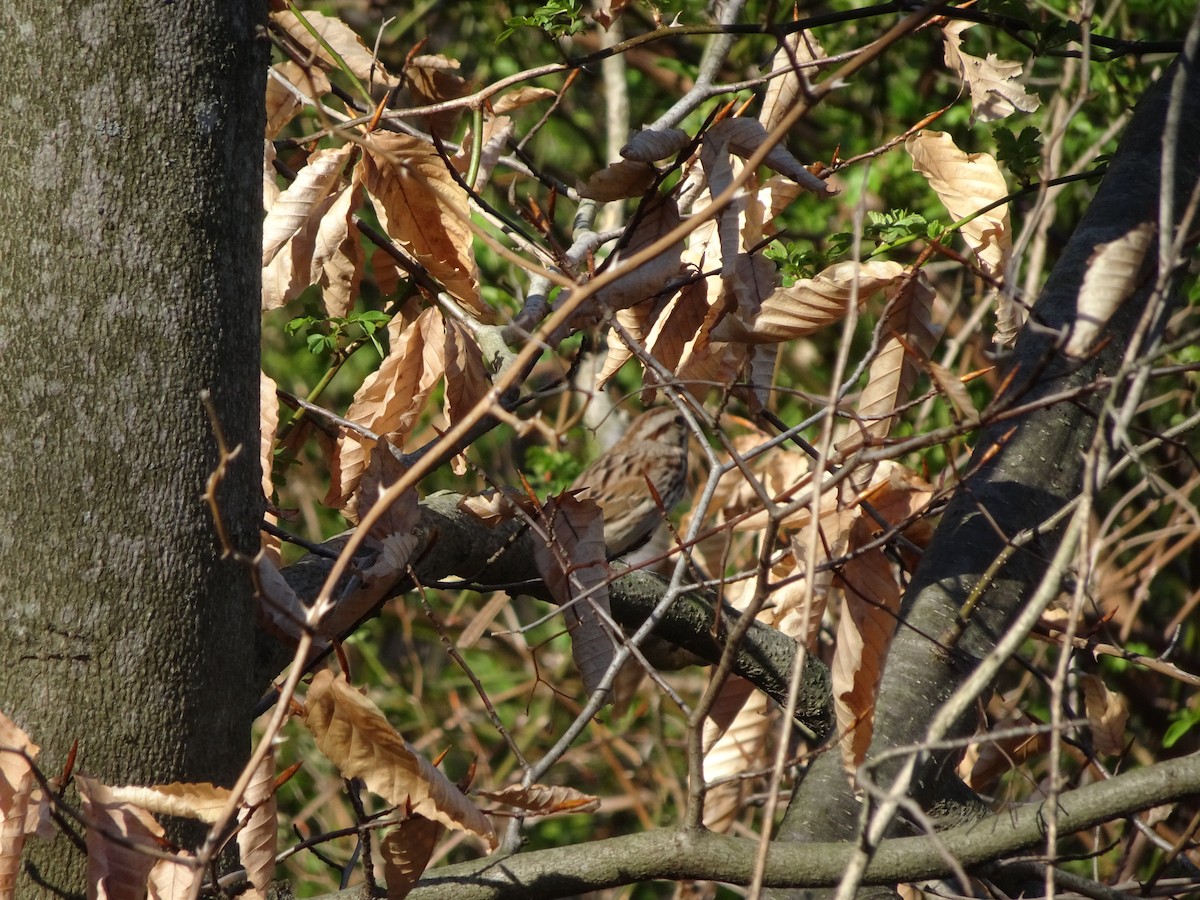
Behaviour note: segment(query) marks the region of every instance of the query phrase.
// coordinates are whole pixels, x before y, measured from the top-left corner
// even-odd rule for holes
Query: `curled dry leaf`
[[[848,556],[836,579],[843,589],[843,606],[831,669],[835,712],[844,767],[851,772],[860,764],[869,745],[873,727],[874,706],[883,669],[895,630],[902,591],[890,562],[881,548],[871,546],[882,526],[858,504],[849,520],[848,542],[844,545]],[[926,507],[932,494],[931,487],[895,462],[877,467],[872,484],[862,497],[889,526],[895,526]],[[831,542],[840,543],[842,539],[833,536]]]
[[[414,105],[423,106],[438,104],[457,99],[470,92],[470,84],[456,73],[460,66],[458,61],[439,54],[428,54],[414,57],[404,69],[405,85]],[[445,139],[455,128],[464,111],[462,107],[452,107],[423,117],[431,134]]]
[[[32,765],[40,750],[17,724],[0,711],[0,759],[0,897],[14,897],[17,876],[20,870],[22,851],[27,831],[26,823],[35,782]]]
[[[148,877],[147,888],[147,900],[184,900],[191,897],[197,881],[202,878],[201,871],[193,864],[189,864],[188,860],[194,860],[194,855],[184,852],[177,855],[176,859],[160,859],[155,862]],[[248,900],[258,900],[251,891],[240,895]]]
[[[252,570],[258,602],[258,619],[261,627],[286,644],[294,646],[302,636],[308,610],[287,580],[281,574],[278,561],[264,550],[258,557]]]
[[[741,811],[749,783],[743,776],[747,772],[762,769],[770,765],[769,739],[775,728],[769,698],[743,678],[734,675],[726,680],[714,704],[711,718],[705,722],[704,739],[703,777],[709,786],[706,794],[703,820],[705,827],[717,832],[727,832]]]
[[[547,538],[534,546],[534,561],[539,574],[561,608],[571,634],[572,655],[589,695],[596,690],[613,659],[616,648],[614,637],[609,630],[610,610],[607,587],[608,577],[603,517],[596,501],[576,497],[571,491],[546,501],[538,518]]]
[[[364,83],[384,84],[390,87],[397,80],[390,76],[353,30],[338,18],[307,10],[303,17],[310,27],[339,55],[353,74]],[[287,32],[290,37],[325,69],[331,71],[339,69],[336,61],[299,18],[290,11],[277,11],[270,14],[271,21]]]
[[[518,808],[532,815],[548,815],[566,813],[594,812],[600,808],[600,798],[569,787],[534,784],[527,787],[515,785],[496,791],[475,791],[476,795],[497,803]]]
[[[1040,104],[1039,98],[1027,92],[1019,82],[1023,69],[1022,64],[1014,61],[1002,60],[989,53],[985,60],[965,53],[961,50],[962,33],[975,23],[959,20],[943,25],[944,57],[946,65],[957,73],[967,85],[971,93],[973,117],[984,121],[993,121],[1006,117],[1018,110],[1026,113],[1035,111]]]
[[[663,291],[665,284],[679,274],[683,244],[680,240],[637,267],[626,272],[596,292],[590,305],[593,309],[623,309],[642,302]],[[627,268],[625,261],[676,228],[681,221],[678,207],[673,197],[658,195],[647,203],[627,245],[616,253],[608,265],[619,270]]]
[[[267,753],[253,774],[244,794],[242,807],[239,813],[240,828],[237,835],[240,860],[253,887],[265,897],[273,876],[278,839],[278,828],[275,787],[275,760],[273,751]]]
[[[829,267],[812,278],[798,281],[791,287],[777,289],[763,300],[756,316],[751,321],[743,321],[735,315],[726,316],[713,330],[713,337],[720,340],[754,343],[772,343],[789,340],[816,332],[838,321],[845,316],[853,300],[860,306],[874,294],[896,284],[905,272],[904,266],[892,261],[873,260],[862,263],[845,262]]]
[[[921,271],[912,276],[905,274],[885,289],[892,299],[877,330],[880,336],[879,349],[869,368],[867,384],[860,395],[857,408],[859,427],[837,445],[839,451],[848,455],[869,439],[883,438],[891,432],[895,409],[907,400],[919,376],[927,367],[929,357],[937,341],[933,323],[933,304],[937,295]]]
[[[108,788],[109,796],[112,801],[133,804],[149,812],[197,820],[209,824],[215,823],[229,797],[229,790],[209,783],[175,783],[166,785],[146,786],[121,786]]]
[[[480,298],[478,268],[473,251],[468,194],[451,174],[435,147],[425,140],[399,133],[375,133],[364,142],[363,170],[365,186],[376,202],[376,210],[385,231],[426,268],[432,276],[474,313],[490,320],[493,314]]]
[[[658,131],[645,130],[634,135],[630,140],[619,152],[624,159],[648,163],[667,158],[688,146],[692,139],[688,133],[680,129],[674,128]]]
[[[338,597],[331,608],[323,610],[316,626],[317,635],[326,639],[346,635],[373,610],[407,575],[408,565],[420,540],[414,530],[420,518],[417,491],[410,487],[393,500],[371,526],[364,545],[377,553],[374,560],[361,574],[350,590]],[[374,447],[353,504],[355,516],[360,520],[380,502],[385,491],[402,478],[407,469],[396,456],[390,444],[385,443]]]
[[[976,425],[980,423],[980,416],[963,381],[943,366],[931,360],[926,360],[925,365],[926,369],[937,388],[950,402],[957,420]]]
[[[265,135],[268,139],[275,138],[286,124],[304,107],[302,97],[314,102],[331,90],[330,82],[322,71],[313,66],[303,67],[290,59],[270,67],[266,88],[266,104],[267,122]]]
[[[475,339],[461,322],[454,320],[445,320],[445,347],[443,355],[445,374],[445,391],[443,401],[443,415],[451,425],[458,423],[475,405],[484,399],[491,385],[482,357],[482,352]]]
[[[403,446],[430,394],[445,371],[445,325],[440,310],[430,306],[392,340],[389,354],[375,371],[363,381],[344,417],[390,440],[395,446]],[[348,434],[339,438],[335,459],[331,465],[331,486],[324,503],[358,518],[353,509],[346,509],[347,503],[356,491],[371,451],[371,442],[358,435]]]
[[[352,219],[364,200],[360,171],[356,166],[348,189],[341,191],[320,220],[314,243],[309,281],[322,286],[322,301],[327,314],[333,317],[346,317],[352,311],[358,294],[365,261],[365,254]]]
[[[274,167],[274,161],[277,155],[273,141],[266,139],[264,143],[263,184],[263,212],[268,213],[280,195],[281,190],[276,180],[276,175]]]
[[[510,520],[516,516],[518,508],[524,510],[526,515],[536,516],[538,511],[528,494],[515,488],[505,486],[498,490],[488,489],[479,494],[462,497],[456,506],[459,510],[474,517],[490,528],[502,522]]]
[[[387,900],[402,900],[413,888],[427,867],[437,843],[445,829],[441,824],[419,815],[410,815],[383,838],[380,848],[384,863],[384,873],[387,890]]]
[[[441,823],[451,829],[468,831],[480,836],[491,849],[497,845],[496,834],[490,822],[450,780],[418,753],[392,728],[380,710],[348,684],[343,676],[324,670],[315,675],[305,700],[307,709],[303,721],[313,734],[322,753],[333,762],[345,778],[362,778],[368,789],[393,805]]]
[[[1091,674],[1081,674],[1079,679],[1084,695],[1086,715],[1096,750],[1102,754],[1119,755],[1125,751],[1125,727],[1129,714],[1128,704],[1124,696],[1111,692],[1099,677]]]
[[[948,133],[922,130],[906,139],[905,147],[912,157],[914,169],[925,177],[953,219],[958,220],[971,215],[1005,197],[1009,190],[994,157],[984,153],[966,153],[958,148]],[[1004,204],[976,218],[962,227],[961,232],[986,273],[996,279],[1001,278],[1011,250],[1011,230],[1008,205]]]
[[[100,896],[113,900],[144,900],[148,876],[156,860],[142,850],[157,850],[164,835],[163,830],[150,813],[134,804],[116,799],[109,788],[83,773],[76,773],[75,779],[80,795],[83,816],[86,822],[87,884]]]
[[[316,212],[340,183],[342,172],[355,149],[355,145],[347,144],[340,147],[314,151],[291,185],[278,196],[264,220],[262,266],[267,267],[284,246],[310,222]]]
[[[654,182],[657,171],[650,163],[628,159],[615,162],[596,172],[584,183],[579,185],[578,190],[580,197],[606,202],[641,196]]]
[[[1144,222],[1112,241],[1097,245],[1089,260],[1077,298],[1076,318],[1064,351],[1067,355],[1079,358],[1086,356],[1114,313],[1137,287],[1143,264],[1155,230],[1153,223]]]
[[[720,137],[722,141],[727,142],[729,151],[746,159],[757,151],[769,138],[768,132],[758,120],[746,118],[725,119],[716,125],[705,135],[705,139]],[[834,192],[827,183],[814,175],[781,144],[776,144],[764,159],[763,164],[789,178],[808,190],[824,195],[830,195]],[[713,185],[714,193],[719,190]]]
[[[556,97],[556,91],[547,88],[524,86],[514,90],[506,92],[493,103],[492,108],[496,115],[503,115],[529,105]]]
[[[804,64],[827,58],[826,53],[811,31],[801,31],[788,36],[776,50],[770,64],[769,71],[788,69],[782,76],[772,79],[768,85],[759,116],[759,120],[767,132],[771,131],[794,104],[802,89],[806,95],[812,91],[810,76],[816,69],[804,68]]]

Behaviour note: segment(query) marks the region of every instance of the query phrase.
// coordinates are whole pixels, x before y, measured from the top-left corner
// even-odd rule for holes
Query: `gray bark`
[[[230,445],[245,445],[220,493],[224,518],[239,549],[254,550],[261,511],[258,464],[259,267],[263,92],[267,48],[256,32],[266,13],[263,2],[199,0],[193,4],[100,1],[56,4],[17,0],[0,8],[0,34],[7,52],[0,83],[9,110],[0,138],[8,174],[0,202],[0,471],[0,708],[42,746],[42,771],[56,775],[76,740],[79,767],[109,783],[231,782],[248,752],[252,701],[253,606],[248,574],[222,557],[202,494],[218,455],[199,392],[210,389]],[[50,844],[29,842],[18,895],[83,894],[83,856],[61,837]]]

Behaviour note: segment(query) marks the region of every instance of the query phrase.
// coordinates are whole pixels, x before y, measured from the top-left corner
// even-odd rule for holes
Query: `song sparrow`
[[[662,521],[664,510],[668,511],[683,497],[687,470],[687,427],[683,416],[671,406],[648,410],[633,421],[628,431],[619,441],[587,467],[573,482],[572,488],[581,490],[580,496],[594,499],[603,510],[606,549],[610,558],[623,555],[642,546]],[[656,501],[648,485],[652,485],[659,496]]]

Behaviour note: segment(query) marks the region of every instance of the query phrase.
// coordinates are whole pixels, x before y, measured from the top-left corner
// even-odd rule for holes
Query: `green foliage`
[[[349,344],[361,340],[369,341],[382,358],[386,353],[379,341],[376,333],[389,322],[391,317],[385,313],[374,310],[366,310],[343,317],[325,317],[310,315],[296,317],[287,322],[284,328],[288,335],[304,334],[308,351],[316,355],[335,355],[344,351]]]
[[[1025,126],[1018,135],[1007,127],[1002,125],[996,128],[994,134],[997,147],[997,159],[1005,164],[1010,172],[1024,185],[1029,185],[1036,177],[1043,149],[1040,130],[1033,126]]]
[[[501,43],[511,36],[518,28],[525,27],[537,28],[554,38],[561,38],[577,34],[587,28],[587,23],[582,16],[582,8],[578,0],[550,0],[529,15],[511,17],[505,21],[505,26],[496,39],[497,44]]]
[[[566,451],[538,445],[534,445],[526,450],[524,461],[529,481],[540,489],[544,488],[547,495],[559,493],[567,488],[584,467],[584,463],[579,459],[577,454]]]
[[[1200,722],[1200,707],[1189,706],[1171,713],[1171,724],[1166,731],[1162,740],[1163,749],[1170,749]]]

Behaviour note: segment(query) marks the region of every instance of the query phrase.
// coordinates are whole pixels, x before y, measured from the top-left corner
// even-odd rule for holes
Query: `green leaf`
[[[997,159],[1005,164],[1009,170],[1023,185],[1027,185],[1035,179],[1038,165],[1042,152],[1041,132],[1033,126],[1027,126],[1017,135],[1006,126],[999,126],[994,133],[997,147]]]
[[[1185,710],[1178,714],[1178,718],[1169,726],[1163,738],[1162,743],[1164,749],[1169,749],[1193,728],[1200,720],[1200,710]]]

